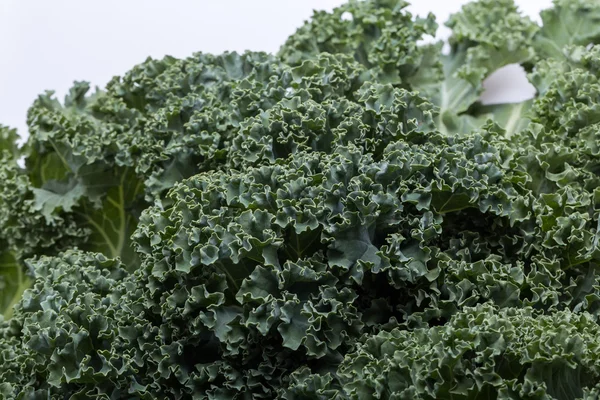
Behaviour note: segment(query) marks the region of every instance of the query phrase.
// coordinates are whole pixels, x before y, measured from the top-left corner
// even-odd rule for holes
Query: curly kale
[[[352,0],[331,12],[318,12],[289,38],[276,55],[250,52],[149,59],[91,94],[89,83],[77,82],[61,104],[50,91],[40,96],[28,112],[29,140],[19,148],[15,130],[0,127],[0,399],[200,399],[213,400],[288,399],[592,399],[600,397],[600,105],[600,5],[595,0],[555,1],[553,8],[542,12],[542,27],[522,15],[512,0],[471,2],[448,19],[450,53],[441,53],[442,43],[422,44],[423,36],[436,33],[435,17],[413,18],[403,0]],[[537,91],[534,99],[514,104],[482,105],[483,80],[500,67],[520,63]]]

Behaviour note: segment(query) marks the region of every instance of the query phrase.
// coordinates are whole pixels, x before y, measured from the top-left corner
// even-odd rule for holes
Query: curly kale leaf
[[[590,315],[564,311],[549,315],[543,315],[529,308],[516,308],[498,309],[489,305],[483,305],[473,308],[467,308],[443,326],[407,331],[393,329],[362,340],[356,351],[346,356],[335,376],[320,377],[301,371],[294,376],[292,386],[281,394],[285,399],[310,398],[298,396],[305,393],[321,399],[388,399],[403,398],[426,399],[521,398],[531,397],[561,399],[581,398],[594,389],[600,370],[600,361],[597,354],[599,326]]]
[[[279,52],[279,57],[291,65],[299,64],[308,59],[314,58],[321,53],[347,54],[373,72],[379,82],[400,85],[410,90],[417,82],[433,79],[440,73],[438,58],[439,46],[420,46],[416,43],[425,35],[434,35],[437,27],[434,16],[430,14],[425,18],[414,18],[405,9],[409,4],[402,0],[384,0],[364,1],[352,0],[330,12],[316,11],[310,20],[289,37]]]
[[[0,314],[6,318],[10,318],[14,304],[18,302],[23,292],[30,284],[30,273],[24,265],[24,260],[35,255],[51,253],[54,249],[65,248],[72,244],[75,237],[82,234],[82,230],[75,226],[71,221],[58,219],[52,221],[51,226],[33,206],[30,182],[18,162],[22,150],[18,148],[16,131],[0,126],[0,178],[3,184],[0,188]]]
[[[552,8],[544,10],[540,13],[543,25],[533,41],[539,59],[548,58],[563,59],[565,47],[574,45],[585,46],[589,44],[600,44],[600,5],[595,0],[554,0]]]

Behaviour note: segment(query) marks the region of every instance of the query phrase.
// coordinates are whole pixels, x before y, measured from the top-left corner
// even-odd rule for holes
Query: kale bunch
[[[26,400],[57,399],[244,399],[596,399],[600,392],[600,4],[594,0],[555,0],[553,8],[542,11],[542,26],[521,15],[512,0],[480,0],[466,5],[446,23],[452,30],[449,53],[442,52],[442,43],[422,44],[423,36],[436,34],[435,17],[414,18],[402,0],[354,0],[330,12],[317,12],[285,42],[278,54],[255,53],[195,54],[188,58],[149,59],[91,94],[89,83],[77,82],[61,104],[49,91],[35,101],[28,114],[29,140],[19,148],[15,130],[0,128],[0,398]],[[536,89],[535,98],[521,103],[484,105],[479,101],[485,78],[504,65],[521,64]]]

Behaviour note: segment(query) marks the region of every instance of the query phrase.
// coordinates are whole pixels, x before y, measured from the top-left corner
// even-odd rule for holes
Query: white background
[[[102,87],[115,75],[120,75],[149,56],[160,58],[167,54],[184,58],[196,51],[215,53],[250,50],[276,52],[285,39],[311,15],[313,9],[330,9],[343,3],[342,0],[89,0],[0,0],[0,123],[18,128],[20,135],[26,135],[25,117],[27,109],[38,95],[48,89],[55,90],[60,100],[75,80],[85,80]],[[484,96],[500,100],[518,100],[531,94],[516,69],[509,70],[502,79],[488,82],[489,93]],[[414,5],[409,8],[413,14],[424,15],[432,11],[441,25],[468,0],[413,0]],[[515,0],[521,10],[539,22],[538,11],[551,6],[551,0]],[[438,38],[448,37],[448,30],[443,26],[438,32]]]

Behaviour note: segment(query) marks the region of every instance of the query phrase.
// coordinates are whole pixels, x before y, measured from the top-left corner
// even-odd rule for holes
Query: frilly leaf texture
[[[16,130],[0,127],[0,399],[54,399],[358,400],[381,399],[597,399],[600,395],[600,105],[599,3],[589,0],[557,1],[541,14],[542,26],[523,16],[512,0],[471,2],[448,19],[450,53],[442,53],[442,43],[422,44],[438,28],[434,16],[413,17],[402,0],[352,0],[331,12],[319,11],[286,40],[277,55],[249,52],[145,60],[101,89],[77,81],[62,102],[48,91],[37,98],[28,112],[29,140],[19,147]],[[479,101],[484,79],[497,69],[512,63],[522,64],[537,92],[534,98],[521,103],[484,105]]]

